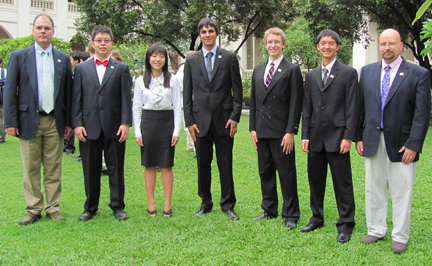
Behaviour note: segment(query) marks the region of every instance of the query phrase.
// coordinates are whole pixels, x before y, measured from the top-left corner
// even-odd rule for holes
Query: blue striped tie
[[[49,59],[49,54],[46,50],[42,52],[43,56],[43,77],[42,104],[42,108],[46,113],[50,113],[54,108],[54,93],[53,80],[51,70],[51,65]]]
[[[206,58],[206,67],[207,73],[209,80],[210,81],[211,81],[212,73],[212,67],[211,58],[213,54],[211,51],[207,53]]]
[[[381,110],[382,108],[381,117],[381,127],[383,127],[383,110],[385,106],[386,99],[388,95],[390,87],[390,70],[392,68],[388,65],[383,69],[385,69],[385,73],[382,80],[382,84],[381,103]]]

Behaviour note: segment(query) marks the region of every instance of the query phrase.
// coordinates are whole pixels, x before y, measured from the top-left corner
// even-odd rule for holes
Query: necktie
[[[51,70],[51,65],[49,59],[49,55],[47,51],[42,51],[43,57],[43,80],[42,101],[42,108],[46,113],[50,113],[54,108],[54,93],[53,80]]]
[[[329,69],[325,68],[323,70],[324,75],[323,80],[323,85],[325,85],[327,81],[328,77],[328,70]]]
[[[390,71],[391,67],[388,65],[383,69],[385,69],[385,73],[383,78],[382,80],[382,84],[381,103],[381,110],[382,108],[381,117],[381,127],[383,127],[383,111],[387,97],[389,92],[390,86]]]
[[[207,53],[205,62],[206,64],[207,76],[208,74],[209,81],[211,81],[212,73],[212,67],[211,58],[213,54],[211,51]]]
[[[265,85],[266,89],[267,89],[270,83],[273,76],[274,70],[274,63],[273,61],[270,65],[270,68],[267,76],[266,79]]]
[[[108,64],[108,60],[102,61],[98,59],[97,58],[95,64],[97,65],[101,64],[105,66],[105,68]]]

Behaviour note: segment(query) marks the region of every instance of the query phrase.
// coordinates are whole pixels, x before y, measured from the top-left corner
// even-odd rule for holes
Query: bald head
[[[399,57],[403,49],[403,43],[401,42],[401,38],[399,33],[397,30],[393,29],[388,29],[384,31],[383,31],[380,36],[380,50],[382,57],[387,64],[391,63]]]

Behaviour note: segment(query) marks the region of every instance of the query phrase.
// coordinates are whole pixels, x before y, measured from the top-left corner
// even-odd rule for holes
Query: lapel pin
[[[218,58],[222,58],[222,55],[218,55]]]
[[[278,69],[278,72],[281,72],[281,69]]]
[[[404,76],[404,73],[402,72],[398,74],[401,76]]]
[[[60,59],[57,60],[60,64],[61,60]]]
[[[330,78],[334,78],[334,75],[330,75]]]
[[[114,69],[114,66],[111,66],[111,69]]]

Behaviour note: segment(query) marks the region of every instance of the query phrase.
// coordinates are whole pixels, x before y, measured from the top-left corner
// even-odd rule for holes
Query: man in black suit
[[[4,92],[4,104],[6,133],[12,136],[19,137],[21,155],[23,164],[23,183],[27,214],[24,219],[19,222],[22,226],[33,223],[42,217],[41,214],[42,208],[53,221],[66,220],[59,212],[61,189],[61,171],[63,147],[63,138],[67,139],[72,131],[70,117],[70,101],[72,82],[72,70],[68,55],[53,48],[51,42],[54,31],[54,24],[52,18],[44,13],[35,17],[32,31],[35,38],[35,45],[12,52],[9,62],[6,82]],[[44,185],[46,200],[46,204],[44,207],[44,196],[41,190],[41,163],[44,167]]]
[[[221,194],[220,204],[223,211],[228,215],[231,220],[239,220],[238,215],[233,211],[236,201],[232,170],[232,160],[233,138],[237,131],[237,124],[240,120],[242,100],[242,86],[238,61],[235,53],[216,47],[216,40],[219,34],[219,29],[216,21],[210,18],[204,18],[199,22],[198,31],[204,48],[189,56],[186,62],[184,72],[184,87],[183,91],[184,101],[184,111],[186,124],[193,139],[196,143],[196,147],[198,171],[198,194],[202,199],[200,210],[193,215],[200,216],[211,211],[213,206],[211,191],[211,164],[213,157],[213,143],[215,144],[218,167],[220,172]]]
[[[391,250],[396,253],[403,253],[406,249],[409,238],[412,190],[416,171],[416,165],[425,139],[429,124],[431,105],[430,78],[428,70],[420,66],[407,62],[400,56],[404,45],[398,32],[393,29],[387,29],[380,36],[379,44],[382,57],[382,61],[365,66],[361,72],[360,84],[361,96],[361,111],[357,147],[357,152],[364,157],[366,174],[366,217],[368,233],[363,239],[363,243],[373,243],[384,238],[387,231],[388,190],[390,191],[393,209],[393,229]]]
[[[330,165],[337,206],[339,215],[339,219],[336,225],[339,233],[337,241],[341,243],[348,242],[355,225],[355,207],[350,159],[351,142],[356,139],[360,103],[357,71],[353,68],[338,62],[335,56],[340,47],[340,39],[338,34],[332,30],[325,29],[318,36],[316,45],[322,56],[322,64],[306,74],[302,115],[302,150],[308,153],[308,176],[310,188],[310,205],[313,214],[308,224],[300,229],[301,232],[310,232],[324,225],[323,205],[326,185],[327,165]]]
[[[297,179],[295,161],[294,136],[298,131],[301,112],[303,82],[300,67],[285,59],[281,51],[286,45],[286,35],[280,28],[271,28],[265,32],[264,44],[270,56],[268,61],[255,67],[253,74],[250,107],[250,130],[253,142],[258,153],[258,164],[261,183],[262,199],[261,206],[264,212],[252,220],[260,220],[266,218],[276,218],[278,214],[278,198],[276,184],[276,170],[278,171],[283,199],[282,216],[285,220],[285,226],[290,229],[294,229],[300,216],[299,204],[297,190]]]
[[[74,76],[74,81],[72,103],[72,123],[75,134],[80,141],[80,149],[85,181],[86,201],[84,207],[85,211],[80,215],[79,220],[89,220],[95,215],[98,209],[100,193],[100,186],[102,159],[102,151],[104,151],[109,178],[110,194],[110,206],[116,219],[125,221],[128,217],[124,211],[124,195],[125,191],[124,180],[124,166],[126,141],[132,119],[131,106],[131,78],[129,69],[127,65],[110,58],[113,36],[110,28],[106,26],[96,26],[92,32],[92,44],[95,50],[95,56],[86,62],[76,65]]]

